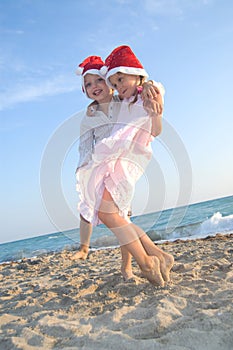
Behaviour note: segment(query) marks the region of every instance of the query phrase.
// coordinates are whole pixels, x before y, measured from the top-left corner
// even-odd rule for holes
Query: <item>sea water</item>
[[[156,212],[133,217],[131,218],[133,222],[145,230],[154,242],[172,241],[179,239],[191,239],[202,238],[220,233],[233,233],[233,196],[221,198],[193,204],[188,206],[164,210],[160,212]],[[13,261],[39,256],[45,253],[58,252],[64,249],[71,250],[77,249],[79,245],[79,228],[71,230],[44,235],[8,243],[0,244],[0,263]],[[99,249],[117,246],[117,241],[114,236],[103,224],[94,228],[91,240],[91,249]]]

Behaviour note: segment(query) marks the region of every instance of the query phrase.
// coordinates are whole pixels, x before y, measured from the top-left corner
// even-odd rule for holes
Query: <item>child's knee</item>
[[[110,210],[103,210],[103,207],[101,207],[98,212],[98,217],[102,223],[106,225],[107,226],[111,226],[113,219],[114,221],[115,216],[114,214],[118,212],[114,210],[114,212]]]

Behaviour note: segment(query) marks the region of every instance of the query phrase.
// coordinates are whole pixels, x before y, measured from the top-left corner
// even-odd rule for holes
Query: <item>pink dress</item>
[[[100,141],[96,146],[90,162],[86,165],[78,169],[76,174],[77,180],[77,190],[79,193],[80,200],[78,209],[84,218],[95,226],[101,223],[98,217],[98,211],[102,198],[105,187],[110,193],[115,203],[119,209],[119,214],[127,220],[129,220],[128,216],[128,212],[134,193],[136,183],[143,173],[150,160],[152,155],[151,142],[153,138],[151,135],[151,119],[144,109],[140,95],[138,95],[138,100],[134,103],[130,103],[134,98],[122,101],[117,121],[110,136]]]

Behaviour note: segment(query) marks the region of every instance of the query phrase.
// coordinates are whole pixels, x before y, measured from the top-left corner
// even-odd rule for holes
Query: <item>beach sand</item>
[[[136,282],[124,282],[120,273],[121,258],[119,249],[109,249],[92,252],[86,261],[73,261],[68,258],[70,252],[55,253],[0,266],[0,350],[64,349],[68,350],[81,349],[112,349],[116,350],[131,349],[154,349],[183,350],[189,349],[198,350],[233,350],[233,271],[232,266],[233,258],[233,235],[219,235],[197,240],[168,242],[160,245],[164,250],[173,254],[175,258],[175,264],[171,274],[172,281],[164,288],[157,288],[141,277],[137,266],[134,262],[134,271],[137,276]]]

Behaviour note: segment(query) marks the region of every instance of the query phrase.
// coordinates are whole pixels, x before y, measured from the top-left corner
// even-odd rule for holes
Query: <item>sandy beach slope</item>
[[[68,258],[69,252],[57,253],[0,266],[0,350],[15,350],[64,349],[68,350],[81,349],[91,350],[102,349],[127,350],[131,349],[204,350],[233,350],[233,235],[219,235],[211,238],[189,241],[178,241],[162,244],[163,249],[174,254],[175,264],[171,274],[172,282],[164,288],[156,288],[140,276],[139,270],[134,263],[134,271],[137,276],[136,281],[124,283],[120,274],[121,257],[119,249],[103,250],[91,253],[87,260],[74,262]]]

